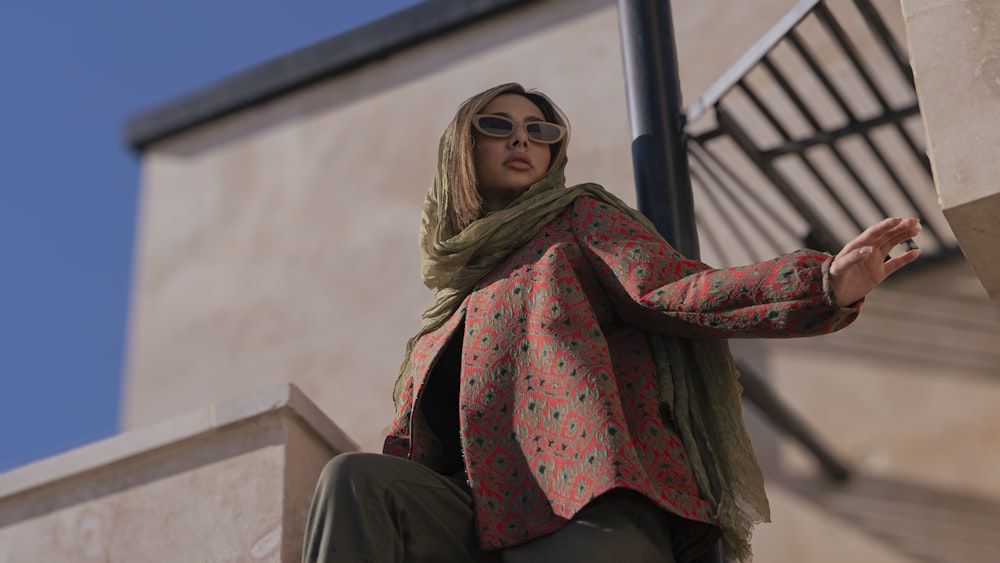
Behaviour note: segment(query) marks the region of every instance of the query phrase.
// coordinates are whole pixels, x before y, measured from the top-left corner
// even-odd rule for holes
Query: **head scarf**
[[[752,526],[769,520],[769,509],[760,470],[743,423],[741,408],[741,386],[726,340],[686,339],[649,333],[657,374],[660,400],[671,417],[687,453],[701,496],[713,505],[728,558],[749,561]],[[569,208],[577,197],[586,195],[608,203],[645,226],[652,233],[658,232],[647,218],[595,183],[565,188],[566,150],[562,150],[547,174],[503,210],[487,214],[458,233],[453,233],[448,218],[448,157],[455,132],[453,123],[440,139],[437,172],[424,202],[419,240],[423,283],[436,292],[424,313],[421,329],[408,343],[406,353],[394,391],[396,405],[409,374],[409,359],[417,342],[423,336],[441,327],[457,309],[481,278],[536,235],[542,227]]]

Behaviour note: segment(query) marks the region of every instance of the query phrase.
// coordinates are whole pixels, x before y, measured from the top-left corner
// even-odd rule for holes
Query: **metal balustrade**
[[[929,160],[925,153],[923,128],[912,74],[903,42],[869,0],[840,1],[803,0],[686,111],[685,132],[701,237],[708,253],[726,265],[754,261],[803,246],[833,253],[869,224],[888,216],[920,217],[925,229],[916,241],[923,250],[921,263],[954,255],[960,250],[937,204]]]

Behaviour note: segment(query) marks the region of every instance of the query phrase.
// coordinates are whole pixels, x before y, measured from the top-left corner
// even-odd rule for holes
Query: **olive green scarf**
[[[669,411],[686,451],[701,494],[715,508],[728,558],[745,561],[750,559],[750,534],[755,523],[769,520],[769,510],[761,473],[742,420],[738,375],[726,340],[686,339],[650,334],[659,384],[659,398]],[[560,155],[548,174],[503,210],[489,214],[455,234],[447,221],[448,193],[447,157],[453,133],[450,126],[441,139],[437,174],[425,200],[419,240],[422,259],[422,275],[425,285],[437,291],[423,315],[422,328],[409,342],[394,394],[396,403],[409,374],[409,359],[419,338],[441,327],[456,310],[478,281],[513,252],[533,238],[542,227],[570,207],[578,196],[587,195],[608,203],[657,233],[650,221],[597,184],[584,184],[565,188],[565,155]]]

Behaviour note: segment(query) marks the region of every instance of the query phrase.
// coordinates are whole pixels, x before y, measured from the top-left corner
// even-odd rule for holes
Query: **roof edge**
[[[205,123],[271,100],[314,83],[355,69],[398,52],[406,48],[497,14],[527,4],[533,0],[429,0],[362,26],[251,67],[194,92],[137,114],[126,120],[124,136],[126,143],[139,152],[158,141]]]

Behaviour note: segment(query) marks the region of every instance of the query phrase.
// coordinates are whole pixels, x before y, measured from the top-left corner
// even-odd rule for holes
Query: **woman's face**
[[[505,207],[546,174],[549,168],[551,157],[549,145],[530,140],[521,124],[531,120],[545,121],[544,114],[533,102],[518,94],[501,94],[488,103],[479,113],[500,115],[510,118],[517,124],[512,135],[505,138],[487,136],[472,128],[475,141],[474,152],[475,166],[479,190],[485,202],[486,211],[497,211]]]

